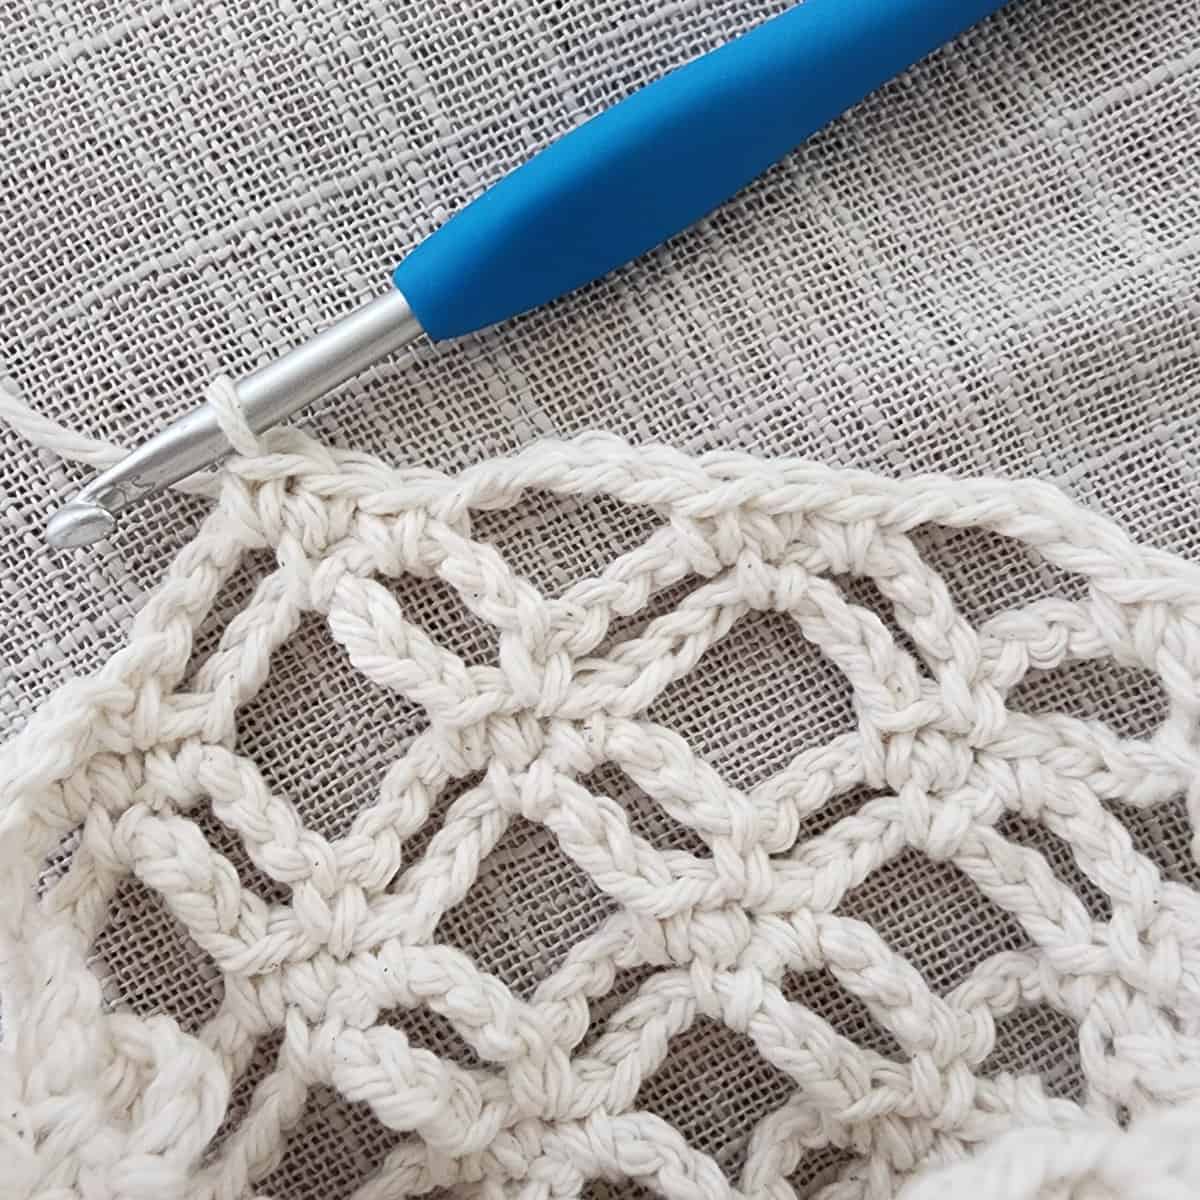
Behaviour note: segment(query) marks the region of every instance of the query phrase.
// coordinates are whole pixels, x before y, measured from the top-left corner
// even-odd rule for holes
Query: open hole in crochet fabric
[[[1083,719],[1103,721],[1116,735],[1126,738],[1149,738],[1167,717],[1167,701],[1162,688],[1152,673],[1141,669],[1118,666],[1110,660],[1087,660],[1068,663],[1050,671],[1031,670],[1008,696],[1007,705],[1011,710],[1034,714],[1059,713]]]
[[[613,613],[610,617],[606,634],[592,653],[593,658],[610,656],[615,650],[644,636],[655,621],[678,610],[689,596],[710,581],[695,574],[689,574],[678,581],[663,587],[648,597],[645,604],[630,613]]]
[[[413,1047],[427,1050],[444,1060],[453,1062],[464,1068],[477,1069],[487,1066],[447,1019],[424,1004],[413,1008],[393,1008],[380,1015],[379,1023],[401,1030]]]
[[[944,996],[967,976],[978,963],[1001,951],[1027,948],[1030,940],[1014,916],[990,902],[966,875],[949,863],[935,861],[910,847],[871,873],[863,883],[849,892],[837,911],[871,926],[884,942],[917,969],[935,993]]]
[[[289,1136],[281,1161],[258,1185],[259,1193],[285,1200],[326,1200],[344,1194],[345,1180],[365,1181],[378,1171],[390,1151],[400,1143],[401,1136],[381,1123],[365,1103],[350,1103],[331,1088],[319,1086],[310,1091],[304,1112]]]
[[[1184,797],[1177,797],[1153,808],[1139,809],[1117,803],[1102,802],[1105,809],[1114,815],[1129,834],[1134,848],[1154,865],[1166,880],[1194,887],[1200,884],[1200,869],[1191,853],[1192,828]],[[1099,884],[1089,878],[1077,861],[1070,843],[1038,821],[1007,812],[995,828],[1006,836],[1041,853],[1053,871],[1082,902],[1094,920],[1107,921],[1112,917],[1112,899]]]
[[[345,1194],[338,1190],[338,1181],[350,1178],[362,1183],[367,1175],[379,1169],[388,1152],[402,1139],[378,1121],[366,1105],[349,1102],[329,1088],[317,1088],[310,1094],[304,1114],[279,1148],[276,1164],[267,1166],[268,1194],[282,1200],[311,1197],[322,1200]],[[205,1154],[206,1164],[218,1159],[227,1140],[249,1116],[256,1089],[276,1070],[283,1039],[282,1031],[274,1031],[259,1039],[248,1066],[234,1085],[224,1119]],[[443,1018],[423,1008],[404,1012],[406,1024],[402,1026],[411,1043],[470,1067],[479,1063],[461,1041]],[[326,1165],[313,1163],[312,1137],[320,1142],[320,1151],[329,1155]],[[359,1172],[350,1176],[338,1174],[350,1167]],[[395,1013],[385,1015],[385,1023],[392,1024]],[[321,1128],[327,1119],[333,1128]]]
[[[634,640],[644,635],[653,621],[678,609],[687,596],[703,585],[707,581],[696,575],[687,575],[679,581],[664,587],[649,597],[643,606],[627,614],[615,613],[610,619],[606,636],[595,651],[595,655],[607,655],[617,646]]]
[[[1129,833],[1136,849],[1156,865],[1166,880],[1200,889],[1200,866],[1191,852],[1191,843],[1194,832],[1188,812],[1185,796],[1178,796],[1152,808],[1138,809],[1117,803],[1105,803],[1106,807],[1119,819]]]
[[[293,802],[306,825],[329,838],[343,835],[369,796],[373,798],[385,773],[427,723],[423,708],[398,693],[379,686],[354,671],[344,650],[334,642],[322,618],[309,614],[292,637],[272,657],[272,671],[261,690],[238,714],[238,751],[254,760],[272,790]]]
[[[1010,840],[1040,853],[1053,872],[1081,902],[1094,920],[1107,921],[1112,916],[1112,906],[1110,897],[1082,871],[1068,842],[1055,834],[1040,822],[1014,813],[1007,813],[996,823],[995,830]]]
[[[736,623],[725,638],[707,650],[690,673],[669,685],[647,711],[650,718],[675,730],[733,786],[748,787],[778,772],[803,750],[822,745],[856,728],[850,685],[838,669],[805,637],[797,623],[786,614],[750,613]]]
[[[618,910],[618,904],[598,889],[589,876],[562,852],[553,834],[547,828],[517,818],[484,862],[466,898],[443,915],[433,940],[456,947],[470,955],[481,969],[497,976],[522,999],[529,999],[538,985],[561,965],[570,950],[599,929],[607,917]]]
[[[141,1017],[162,1014],[172,1017],[184,1031],[194,1034],[214,1015],[224,994],[221,972],[153,891],[131,876],[118,887],[106,923],[95,940],[90,964],[102,981],[105,996],[112,1008],[128,1008]]]
[[[879,619],[893,639],[898,649],[907,654],[918,668],[928,675],[924,659],[919,648],[898,621],[894,605],[886,598],[873,578],[866,576],[844,576],[835,577],[847,602],[870,612]]]
[[[1045,1004],[1020,1007],[995,1021],[995,1044],[980,1073],[991,1075],[1006,1072],[1016,1075],[1038,1075],[1048,1095],[1081,1103],[1085,1099],[1086,1082],[1081,1063],[1077,1027],[1070,1018]]]
[[[1014,538],[979,528],[955,529],[937,526],[924,526],[912,536],[922,557],[940,576],[948,589],[957,610],[967,622],[976,628],[997,614],[1023,608],[1037,601],[1053,597],[1075,601],[1082,600],[1087,594],[1087,579],[1047,562],[1034,548]]]
[[[611,1018],[625,1005],[635,998],[643,984],[663,968],[646,965],[616,971],[612,985],[604,995],[589,999],[590,1022],[588,1031],[577,1053],[588,1054],[598,1037],[602,1037]]]
[[[659,1195],[633,1180],[626,1179],[619,1181],[591,1180],[581,1192],[580,1200],[659,1200]]]
[[[398,878],[402,878],[405,871],[423,859],[435,835],[443,828],[447,816],[456,801],[463,795],[478,785],[484,777],[483,772],[475,772],[461,779],[452,779],[447,782],[431,805],[428,817],[404,842],[402,848],[402,868]]]
[[[57,844],[45,859],[36,883],[36,895],[41,897],[51,890],[67,873],[71,865],[82,838],[82,825],[69,831]]]
[[[557,496],[547,492],[531,491],[511,508],[472,512],[472,536],[495,547],[516,574],[530,582],[547,597],[559,596],[578,581],[599,575],[615,560],[645,543],[664,522],[651,508],[629,505],[605,495],[587,497]]]
[[[215,598],[211,608],[198,627],[194,635],[188,672],[181,686],[186,690],[192,685],[196,671],[217,649],[231,621],[248,607],[258,587],[275,569],[275,556],[270,550],[246,551]]]
[[[411,575],[403,575],[396,578],[379,578],[395,597],[406,621],[422,630],[441,647],[458,656],[468,666],[493,665],[498,657],[499,631],[473,613],[455,588],[437,576],[424,578]]]
[[[821,1018],[839,1035],[851,1041],[857,1046],[898,1062],[904,1061],[906,1056],[892,1034],[875,1020],[864,1002],[844,987],[825,968],[809,971],[787,971],[781,981],[780,989],[787,1000],[812,1012]]]
[[[610,763],[604,763],[579,781],[590,790],[609,797],[618,802],[625,812],[633,832],[659,850],[688,852],[698,857],[711,857],[711,853],[706,843],[696,830],[670,816],[658,802],[649,796],[618,767]]]
[[[831,831],[843,820],[857,814],[872,800],[880,799],[890,794],[873,789],[863,783],[830,798],[819,808],[802,818],[792,852],[793,856],[800,852],[806,843]]]
[[[848,1168],[861,1163],[861,1159],[850,1150],[830,1144],[817,1149],[805,1150],[799,1165],[788,1180],[795,1191],[797,1200],[816,1200],[823,1189],[843,1178]]]
[[[205,1160],[209,1162],[216,1158],[227,1139],[246,1117],[250,1109],[255,1090],[278,1065],[278,1058],[284,1035],[282,1030],[274,1030],[257,1040],[251,1058],[239,1077],[233,1083],[224,1117],[220,1126],[206,1150]]]
[[[672,1039],[666,1062],[641,1085],[635,1107],[655,1114],[676,1128],[692,1147],[713,1157],[731,1183],[735,1183],[743,1168],[750,1138],[757,1123],[780,1107],[797,1089],[797,1083],[764,1059],[750,1038],[706,1017],[699,1017],[690,1028]]]
[[[200,829],[209,845],[227,859],[237,872],[241,885],[269,904],[285,904],[291,900],[291,889],[287,884],[274,880],[253,862],[240,835],[222,823],[213,811],[210,804],[204,801],[188,812],[189,819]]]

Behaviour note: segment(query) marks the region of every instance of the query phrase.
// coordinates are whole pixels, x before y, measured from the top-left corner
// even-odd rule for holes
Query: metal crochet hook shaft
[[[395,290],[361,307],[305,343],[239,381],[235,389],[248,424],[257,433],[271,427],[388,354],[414,341],[423,331],[402,294]],[[231,450],[211,408],[203,406],[182,416],[93,480],[49,520],[45,536],[51,545],[61,548],[88,545],[111,532],[123,508],[223,459]]]
[[[253,430],[262,431],[425,331],[434,340],[459,337],[530,310],[606,275],[695,223],[854,103],[1007,2],[999,0],[809,0],[656,81],[567,134],[495,184],[416,247],[393,272],[396,290],[237,384],[238,399]],[[46,534],[54,546],[80,546],[106,535],[126,506],[219,460],[230,450],[211,409],[186,415],[91,483],[51,520]]]

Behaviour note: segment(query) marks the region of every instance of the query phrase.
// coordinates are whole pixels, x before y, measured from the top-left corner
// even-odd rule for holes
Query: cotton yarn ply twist
[[[822,1200],[1193,1198],[1200,1190],[1200,893],[1163,875],[1133,844],[1120,815],[1186,796],[1193,833],[1200,828],[1200,569],[1131,539],[1048,486],[1029,482],[884,477],[724,452],[697,457],[597,436],[543,444],[450,476],[329,449],[290,429],[253,438],[223,380],[211,392],[240,455],[223,474],[215,508],[136,619],[128,643],[95,677],[68,682],[0,755],[4,1049],[0,1065],[0,1191],[4,1196],[224,1200],[260,1194],[314,1088],[331,1087],[400,1135],[387,1159],[354,1192],[356,1200],[431,1194],[545,1200],[586,1195],[593,1180],[630,1181],[673,1200],[792,1200],[797,1166],[824,1146],[849,1152]],[[239,717],[305,613],[319,613],[357,672],[421,705],[428,719],[341,838],[314,831],[238,744]],[[742,790],[646,711],[746,614],[783,613],[842,672],[853,691],[856,727]],[[527,1000],[435,935],[441,917],[466,897],[505,829],[536,822],[618,908]],[[905,851],[951,865],[1028,934],[1028,951],[991,954],[945,995],[868,925],[840,912],[846,892]],[[737,1185],[665,1120],[639,1108],[639,1090],[698,1016],[727,1024],[796,1085],[791,1099],[756,1123]],[[109,1009],[88,959],[119,885],[132,874],[160,897],[219,972],[224,994],[215,1016],[193,1037],[168,1016]],[[549,598],[471,531],[474,513],[512,506],[530,490],[652,508],[662,527],[600,572]],[[911,536],[925,525],[994,530],[1087,581],[1083,599],[1048,599],[969,624]],[[1160,681],[1170,714],[1150,739],[1123,739],[1099,721],[1013,711],[1005,700],[1027,673],[1085,659],[1143,668]],[[1051,1006],[1074,1024],[1087,1091],[1082,1104],[1053,1094],[1039,1078],[989,1069],[997,1019],[1034,1003]],[[494,662],[472,666],[410,619],[389,580],[437,575],[496,636]],[[894,1058],[856,1044],[780,988],[785,973],[832,976],[896,1041]],[[703,854],[654,846],[635,832],[622,805],[581,783],[602,763],[616,766],[705,847]],[[239,561],[266,548],[276,563],[204,662],[192,663],[195,637]],[[1008,840],[996,825],[1012,812],[1051,830],[1112,908],[1099,920],[1036,851]],[[422,1007],[449,1021],[476,1061],[454,1062],[411,1043],[402,1016]],[[260,896],[196,822],[208,810],[289,901]],[[239,1121],[220,1128],[257,1045],[276,1034],[280,1051]],[[846,596],[840,580],[867,576],[888,600],[905,637]],[[835,798],[865,784],[880,794],[815,836],[805,826]],[[594,1038],[588,1028],[620,971],[650,971]],[[699,582],[678,606],[632,632],[621,624],[687,577]],[[411,848],[447,788],[477,774],[415,855]],[[45,860],[77,833],[69,870],[41,890]]]

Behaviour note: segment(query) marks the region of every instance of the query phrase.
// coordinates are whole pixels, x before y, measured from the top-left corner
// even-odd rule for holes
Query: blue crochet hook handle
[[[562,137],[489,189],[422,243],[395,269],[393,279],[428,335],[435,339],[458,337],[544,304],[625,264],[698,221],[812,134],[891,78],[1003,5],[1004,0],[807,0],[803,3],[649,85]]]
[[[423,333],[436,340],[461,336],[527,311],[608,273],[690,226],[823,126],[885,82],[1000,7],[1006,0],[807,0],[741,37],[654,82],[555,142],[497,183],[414,249],[394,270],[395,289],[236,383],[236,398],[251,429],[264,430]],[[84,545],[108,534],[124,507],[221,459],[230,449],[214,409],[206,405],[183,416],[94,479],[50,520],[46,538],[57,547]]]

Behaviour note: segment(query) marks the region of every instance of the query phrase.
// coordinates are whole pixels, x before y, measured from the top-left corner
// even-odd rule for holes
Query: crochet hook
[[[697,222],[811,135],[887,81],[999,8],[1007,0],[808,0],[668,74],[561,137],[488,189],[412,250],[392,273],[393,289],[236,383],[236,395],[248,425],[257,432],[267,429],[390,353],[424,336],[436,340],[460,337],[528,311],[609,273]],[[46,538],[55,547],[83,546],[106,536],[127,506],[223,459],[231,449],[210,406],[185,414],[93,480],[50,519]]]

